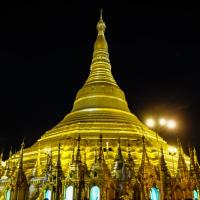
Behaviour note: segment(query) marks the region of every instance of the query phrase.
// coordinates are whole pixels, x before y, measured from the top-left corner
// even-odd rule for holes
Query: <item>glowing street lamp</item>
[[[155,133],[156,131],[157,142],[158,140],[158,131],[159,131],[161,127],[166,127],[170,129],[174,129],[176,126],[176,122],[173,120],[168,120],[164,118],[161,118],[157,120],[152,119],[154,118],[150,118],[146,120],[146,125],[151,128],[154,128],[155,126],[156,130]]]
[[[158,133],[161,128],[165,128],[174,129],[176,127],[176,123],[175,121],[170,119],[171,120],[168,120],[164,118],[162,118],[155,120],[152,118],[150,118],[146,120],[146,125],[150,128],[154,129],[155,133],[156,133],[156,137],[157,143],[158,145]],[[158,151],[158,158],[159,156],[159,149]]]
[[[173,129],[176,127],[176,124],[174,120],[170,120],[166,122],[168,123],[166,124],[168,128]]]
[[[174,164],[174,157],[177,153],[177,148],[173,146],[170,146],[168,150],[169,151],[169,155],[173,156],[172,157],[173,171],[174,176],[175,175]]]

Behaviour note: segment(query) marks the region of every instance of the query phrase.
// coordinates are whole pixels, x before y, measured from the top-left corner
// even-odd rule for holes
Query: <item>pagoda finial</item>
[[[100,20],[103,20],[103,9],[101,7],[100,12]]]
[[[104,35],[104,34],[106,27],[106,26],[103,20],[103,14],[102,16],[103,11],[101,8],[100,13],[100,18],[97,24],[97,27],[98,35]]]

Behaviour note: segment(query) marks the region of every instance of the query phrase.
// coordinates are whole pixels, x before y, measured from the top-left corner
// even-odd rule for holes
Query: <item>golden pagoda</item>
[[[179,153],[173,157],[173,162],[168,152],[169,144],[146,126],[129,110],[127,102],[124,93],[117,84],[112,74],[107,42],[105,36],[106,26],[101,13],[97,26],[97,33],[89,75],[83,86],[77,93],[71,112],[66,115],[63,120],[50,130],[46,131],[38,141],[30,147],[23,149],[14,155],[10,155],[8,160],[0,168],[0,199],[13,200],[35,199],[62,200],[84,200],[88,199],[93,200],[132,199],[140,200],[151,199],[155,200],[162,199],[199,199],[199,181],[200,173],[198,161],[193,147],[190,151],[190,158],[184,154],[179,141]],[[17,190],[20,194],[23,193],[23,197],[16,197],[16,192],[11,181],[16,179],[16,174],[25,174],[27,179],[23,178],[24,187]],[[174,173],[174,168],[177,169]]]

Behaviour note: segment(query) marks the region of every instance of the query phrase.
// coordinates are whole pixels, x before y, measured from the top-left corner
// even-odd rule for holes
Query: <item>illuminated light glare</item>
[[[166,119],[162,118],[159,120],[159,124],[162,126],[166,125]]]
[[[175,155],[177,152],[177,148],[173,146],[170,146],[168,150],[169,150],[169,154],[171,155]]]
[[[45,148],[44,151],[46,154],[49,154],[51,150],[51,148]]]
[[[146,125],[150,127],[154,127],[155,123],[156,122],[152,119],[147,119],[146,121]]]
[[[4,161],[2,161],[1,164],[4,168],[6,166],[6,162]]]
[[[167,127],[171,129],[174,129],[176,126],[176,124],[174,120],[169,120],[167,123]]]
[[[106,147],[108,150],[109,143],[110,142],[106,142]]]

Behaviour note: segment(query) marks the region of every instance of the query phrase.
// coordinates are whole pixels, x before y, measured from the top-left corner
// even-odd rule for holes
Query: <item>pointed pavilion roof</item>
[[[23,153],[24,145],[25,147],[24,140],[21,145],[20,154],[18,163],[13,179],[14,186],[15,184],[18,187],[27,187],[28,184],[27,181],[23,168]]]
[[[166,163],[163,150],[162,145],[161,147],[161,152],[160,161],[160,165],[161,171],[162,171],[164,176],[170,177],[170,174]]]
[[[40,148],[39,146],[37,159],[33,170],[33,176],[38,177],[42,175],[42,169],[41,162],[40,158],[41,160],[40,155]]]
[[[178,145],[179,156],[178,159],[177,173],[177,177],[180,178],[187,178],[188,176],[188,170],[184,157],[184,155],[181,143],[179,139],[177,139]]]

